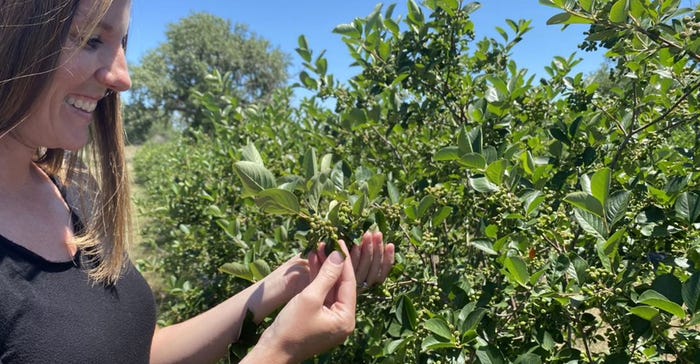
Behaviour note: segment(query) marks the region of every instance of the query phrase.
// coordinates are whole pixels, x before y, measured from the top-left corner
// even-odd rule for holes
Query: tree
[[[140,65],[132,66],[133,87],[130,93],[125,111],[125,121],[131,142],[142,142],[151,126],[158,123],[169,126],[176,125],[184,128],[201,126],[201,108],[195,104],[192,97],[193,93],[207,91],[206,76],[216,70],[230,78],[228,84],[233,94],[243,105],[269,98],[272,92],[286,83],[289,57],[278,49],[272,48],[268,41],[249,31],[246,25],[238,24],[232,27],[231,21],[206,13],[195,13],[177,23],[169,25],[166,35],[167,41],[144,56]]]

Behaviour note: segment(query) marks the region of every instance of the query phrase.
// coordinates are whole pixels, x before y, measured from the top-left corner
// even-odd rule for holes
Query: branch
[[[628,134],[615,155],[611,164],[611,169],[615,170],[620,157],[622,153],[631,140],[633,136],[661,122],[677,108],[683,101],[700,88],[700,81],[698,81],[690,90],[685,93],[669,108],[665,110],[665,112],[650,122],[633,130]],[[689,120],[684,119],[672,124],[661,130],[661,131],[665,131],[679,125]]]

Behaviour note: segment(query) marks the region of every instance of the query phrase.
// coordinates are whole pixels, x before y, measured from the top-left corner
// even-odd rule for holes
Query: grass
[[[142,228],[147,223],[146,217],[142,215],[138,208],[133,208],[133,225],[135,230],[134,241],[129,253],[132,262],[136,263],[140,260],[148,260],[155,252],[145,244],[142,235]],[[127,168],[130,178],[130,188],[132,196],[132,205],[135,205],[135,201],[142,199],[144,192],[143,186],[136,183],[133,165],[134,158],[138,153],[141,147],[137,145],[128,145],[125,149],[125,153]],[[143,269],[140,271],[149,284],[156,297],[161,297],[165,293],[163,278],[159,276],[156,272],[144,271]]]

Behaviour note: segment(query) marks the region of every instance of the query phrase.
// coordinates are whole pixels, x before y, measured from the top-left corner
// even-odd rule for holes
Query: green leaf
[[[605,206],[608,199],[610,187],[611,179],[611,172],[609,168],[604,168],[596,172],[595,172],[591,178],[591,194],[600,202],[601,206]]]
[[[571,145],[571,142],[568,136],[565,132],[558,128],[552,128],[548,131],[550,131],[551,136],[565,144],[570,145]]]
[[[219,267],[219,271],[245,280],[250,282],[254,282],[255,280],[252,273],[250,272],[249,268],[244,265],[240,263],[232,262],[234,263],[226,263]]]
[[[608,226],[611,228],[619,221],[625,216],[631,195],[631,191],[618,191],[611,196],[605,205],[606,209],[606,217]]]
[[[467,153],[471,153],[474,152],[470,138],[469,133],[466,128],[462,127],[457,135],[457,142],[460,153],[460,155]],[[470,105],[471,108],[474,105]]]
[[[613,265],[618,254],[618,249],[621,239],[624,235],[627,230],[623,228],[618,231],[609,238],[604,242],[599,242],[596,246],[597,252],[601,261],[603,265],[609,272],[613,271]]]
[[[209,205],[206,209],[205,207],[204,213],[206,216],[217,217],[222,217],[224,216],[222,212],[218,206],[213,204],[214,205]]]
[[[700,325],[700,314],[694,314],[688,323],[687,326],[690,327],[694,327],[698,325]]]
[[[332,168],[332,164],[333,156],[331,153],[327,153],[322,156],[321,161],[319,167],[319,172],[327,174],[331,172]]]
[[[421,343],[421,350],[425,352],[433,350],[446,349],[453,348],[457,347],[455,343],[450,341],[443,341],[439,339],[432,335],[428,335]]]
[[[429,331],[433,333],[438,336],[451,341],[454,340],[452,332],[449,328],[447,323],[444,318],[438,316],[430,319],[424,322],[424,327]]]
[[[460,159],[461,153],[458,146],[449,146],[444,148],[443,148],[436,152],[433,158],[436,161],[451,161]]]
[[[647,191],[650,196],[655,199],[662,205],[666,205],[671,200],[671,196],[668,195],[665,190],[658,189],[650,185],[647,185]]]
[[[656,317],[659,313],[658,309],[648,306],[637,306],[628,309],[629,313],[633,314],[645,320],[650,321]]]
[[[528,175],[532,175],[534,172],[536,167],[535,164],[534,159],[530,151],[526,151],[528,152],[522,154],[521,156],[521,160],[523,168],[523,169]]]
[[[542,362],[541,358],[537,355],[533,353],[525,353],[518,356],[515,361],[514,364],[541,364]]]
[[[313,90],[318,88],[318,84],[316,80],[309,75],[307,71],[301,71],[299,75],[300,80],[303,85],[307,88]]]
[[[488,225],[484,230],[486,236],[492,239],[496,239],[498,236],[498,234],[499,226],[495,224],[490,224],[492,225]]]
[[[574,218],[585,231],[595,237],[599,240],[605,241],[607,240],[608,232],[604,222],[602,218],[591,213],[585,210],[574,208]]]
[[[393,354],[397,349],[403,345],[406,339],[397,339],[399,340],[394,340],[388,343],[385,347],[385,353],[389,355]]]
[[[507,270],[519,285],[527,288],[530,277],[526,264],[523,259],[517,256],[507,256],[504,261],[504,265]]]
[[[678,198],[675,204],[675,210],[678,216],[684,220],[690,225],[696,222],[700,216],[700,199],[695,193],[689,192],[683,192]]]
[[[681,306],[671,301],[661,294],[653,290],[647,290],[638,297],[638,303],[645,304],[654,307],[671,314],[679,318],[683,319],[686,317],[686,313]]]
[[[601,218],[605,216],[605,213],[603,209],[603,205],[597,199],[585,192],[578,191],[568,194],[563,200],[567,202],[580,209],[591,213]]]
[[[479,177],[475,178],[469,178],[469,183],[472,188],[477,191],[483,193],[487,193],[494,192],[499,190],[498,186],[492,183],[485,177]]]
[[[612,6],[609,14],[609,18],[611,22],[615,23],[619,23],[626,22],[628,14],[628,0],[618,0]]]
[[[553,16],[548,19],[546,23],[548,25],[565,24],[563,25],[576,24],[593,24],[594,20],[583,17],[571,14],[564,12],[566,13],[560,13]]]
[[[468,168],[479,170],[483,170],[486,166],[486,160],[483,155],[475,153],[466,153],[461,156],[458,160],[459,164]]]
[[[677,278],[674,274],[666,273],[667,274],[658,275],[653,281],[650,288],[651,289],[661,294],[671,301],[680,305],[684,303],[682,295],[682,284],[679,278]]]
[[[386,180],[386,176],[382,174],[376,174],[370,178],[367,182],[367,191],[369,200],[375,200],[383,190],[384,185]],[[342,176],[342,172],[338,175]],[[343,188],[342,184],[339,188]]]
[[[468,136],[469,140],[471,143],[471,148],[474,153],[481,153],[483,149],[483,135],[482,131],[480,127],[476,127],[469,131]]]
[[[404,212],[407,217],[412,220],[417,220],[417,209],[415,205],[409,205],[404,208]]]
[[[413,304],[410,298],[405,295],[401,295],[397,303],[395,313],[396,311],[396,315],[397,321],[401,324],[403,328],[408,330],[415,331],[417,322],[417,313]]]
[[[319,170],[318,165],[318,161],[315,148],[309,148],[304,155],[303,160],[303,165],[304,175],[306,179],[310,179],[316,175]]]
[[[297,215],[300,211],[300,205],[296,196],[291,192],[283,189],[271,188],[259,192],[256,197],[255,202],[264,212],[279,215]]]
[[[638,0],[630,0],[629,3],[629,12],[632,17],[639,20],[643,16],[645,9],[644,10],[644,5]]]
[[[499,159],[488,166],[485,173],[488,179],[494,184],[499,186],[503,184],[503,177],[508,164],[506,160],[502,159]]]
[[[256,163],[262,166],[264,166],[263,160],[256,147],[252,143],[248,143],[246,146],[241,149],[242,160]]]
[[[424,22],[424,15],[421,8],[420,7],[414,0],[409,0],[408,3],[409,17],[412,21],[416,23],[421,24]]]
[[[271,273],[271,270],[268,264],[262,259],[258,259],[253,262],[249,265],[250,271],[252,274],[253,278],[257,281],[261,280]]]
[[[488,255],[498,255],[498,253],[494,250],[493,246],[490,241],[484,240],[476,240],[471,242],[471,246],[475,247],[483,252]]]
[[[354,216],[360,216],[365,207],[366,201],[366,199],[365,194],[360,194],[356,201],[353,204],[352,208],[352,212]]]
[[[591,12],[592,10],[593,0],[579,0],[579,2],[582,8],[587,12]]]
[[[439,225],[449,217],[453,210],[453,208],[449,206],[442,206],[435,215],[434,215],[432,220],[433,226],[437,226]]]
[[[234,170],[243,184],[243,193],[244,197],[250,196],[254,196],[259,192],[265,189],[276,187],[276,181],[274,175],[261,164],[249,161],[240,161],[235,163],[234,164]]]
[[[334,33],[353,38],[358,38],[362,35],[361,34],[353,24],[342,24],[335,27],[332,32]]]
[[[686,305],[691,313],[697,313],[700,309],[700,272],[695,272],[687,281],[683,283],[682,290],[681,292],[683,300]]]
[[[556,3],[552,0],[539,0],[539,3],[546,6],[557,8],[561,8],[561,6]]]
[[[476,356],[477,356],[481,364],[505,364],[506,362],[501,353],[495,346],[490,345],[483,347],[479,348],[476,352]]]
[[[400,196],[398,188],[390,181],[387,181],[387,190],[391,204],[398,204],[400,201]]]
[[[416,213],[416,217],[417,219],[421,219],[426,214],[428,210],[436,201],[435,197],[431,195],[426,195],[426,196],[422,198],[417,208]]]
[[[539,190],[532,190],[534,191],[529,191],[524,194],[521,199],[524,203],[524,207],[526,215],[530,215],[537,207],[543,203],[545,199],[542,194]]]

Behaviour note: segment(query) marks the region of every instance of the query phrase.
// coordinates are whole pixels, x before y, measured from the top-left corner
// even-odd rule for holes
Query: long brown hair
[[[58,149],[43,149],[38,151],[34,161],[48,174],[59,178],[69,191],[67,195],[68,203],[80,216],[85,228],[75,239],[82,252],[92,263],[87,264],[89,276],[96,282],[112,284],[119,278],[127,258],[126,252],[130,235],[130,200],[124,153],[124,134],[121,115],[121,103],[118,93],[111,92],[98,102],[91,125],[91,141],[82,153],[73,153]],[[50,83],[59,61],[59,57],[68,37],[80,0],[0,0],[0,54],[5,55],[0,65],[0,139],[24,121],[36,98]],[[96,1],[89,14],[94,14],[84,29],[90,31],[95,28],[111,5],[112,0]]]

